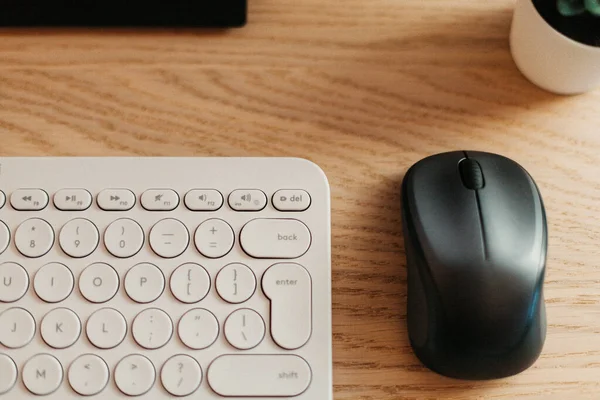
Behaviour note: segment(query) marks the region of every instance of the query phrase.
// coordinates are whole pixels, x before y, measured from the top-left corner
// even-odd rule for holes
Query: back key
[[[298,258],[308,251],[311,243],[311,234],[307,226],[299,220],[293,219],[271,219],[259,218],[248,222],[242,229],[240,236],[240,242],[243,249],[247,254],[254,258],[277,259],[289,259]]]

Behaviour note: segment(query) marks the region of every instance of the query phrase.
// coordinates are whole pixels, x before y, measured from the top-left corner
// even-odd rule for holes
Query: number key
[[[31,258],[38,258],[49,252],[54,243],[54,232],[49,223],[42,219],[38,218],[32,218],[23,222],[17,229],[15,235],[15,243],[18,250],[25,256]]]
[[[83,218],[78,218],[70,221],[60,230],[59,241],[61,247],[65,253],[74,258],[81,258],[89,256],[97,248],[99,240],[99,235],[98,230],[92,222]]]
[[[144,243],[144,232],[140,225],[132,219],[122,218],[111,223],[106,230],[104,234],[104,242],[107,249],[113,256],[120,258],[128,258],[133,256],[140,251]]]

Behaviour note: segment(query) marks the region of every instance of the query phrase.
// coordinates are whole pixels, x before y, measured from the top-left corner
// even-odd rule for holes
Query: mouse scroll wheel
[[[476,161],[472,159],[463,159],[459,164],[459,169],[462,181],[465,187],[469,189],[476,190],[484,188],[484,179],[482,170],[480,164]]]

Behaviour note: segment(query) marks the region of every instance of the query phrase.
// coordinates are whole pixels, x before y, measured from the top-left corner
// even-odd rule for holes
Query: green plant
[[[587,12],[594,16],[600,17],[600,0],[557,0],[557,6],[559,13],[563,16],[568,17],[575,16],[583,14]]]
[[[560,33],[569,38],[583,44],[600,48],[600,0],[531,0],[540,15],[550,26]]]

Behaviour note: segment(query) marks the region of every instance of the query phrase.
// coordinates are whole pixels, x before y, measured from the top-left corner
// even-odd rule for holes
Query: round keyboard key
[[[131,396],[140,396],[148,392],[154,384],[156,377],[156,371],[151,361],[147,358],[141,355],[134,354],[126,357],[120,361],[115,370],[115,382],[119,390],[126,395]]]
[[[8,348],[14,349],[23,347],[30,343],[35,334],[36,328],[36,324],[32,315],[24,309],[20,308],[12,308],[5,311],[0,314],[0,344],[1,344]]]
[[[58,349],[64,349],[70,347],[79,339],[81,332],[81,323],[77,315],[71,310],[64,308],[59,308],[51,311],[44,317],[41,323],[40,329],[43,340],[51,347]]]
[[[234,263],[226,266],[218,273],[216,280],[216,287],[218,292],[222,299],[230,303],[237,304],[247,301],[254,293],[257,285],[255,276],[252,270],[246,265],[238,263]]]
[[[165,258],[175,258],[182,254],[187,248],[189,244],[189,233],[185,225],[177,219],[163,219],[155,224],[152,228],[149,235],[149,242],[154,252],[159,256]]]
[[[22,375],[23,382],[26,388],[32,393],[40,396],[49,395],[58,389],[63,379],[63,371],[62,366],[56,358],[48,354],[39,354],[28,360],[23,368]]]
[[[38,258],[49,252],[53,245],[54,241],[54,232],[51,226],[45,221],[39,218],[32,218],[23,222],[17,229],[15,235],[15,244],[19,252],[25,256],[31,258]]]
[[[163,311],[155,308],[151,308],[141,312],[136,316],[132,325],[132,333],[135,340],[142,347],[150,350],[157,349],[166,345],[171,338],[173,333],[173,325],[169,316]]]
[[[128,271],[124,281],[124,286],[129,297],[133,300],[139,303],[149,303],[154,301],[160,297],[164,290],[165,286],[165,279],[163,274],[159,268],[152,264],[146,263],[142,263],[134,266]]]
[[[7,248],[10,242],[10,232],[8,227],[1,220],[0,222],[0,254],[4,252]]]
[[[11,390],[14,386],[16,382],[18,373],[17,368],[13,360],[8,356],[4,354],[0,354],[0,395],[4,394]]]
[[[224,326],[224,331],[227,341],[234,347],[240,350],[249,350],[259,345],[264,338],[266,329],[264,321],[258,313],[250,309],[241,309],[233,312],[227,319]]]
[[[70,366],[68,372],[68,381],[74,391],[83,396],[92,396],[98,394],[104,390],[108,383],[110,376],[109,368],[104,360],[98,356],[91,354],[86,354],[77,358]]]
[[[10,262],[0,264],[0,279],[1,283],[0,288],[0,302],[7,303],[14,302],[22,298],[27,291],[29,286],[29,278],[25,269],[18,264]]]
[[[89,220],[82,218],[78,218],[70,221],[64,225],[59,234],[59,244],[64,252],[71,257],[76,258],[80,258],[87,257],[95,251],[99,242],[99,232],[95,225]]]
[[[211,258],[219,258],[223,257],[230,252],[233,247],[234,241],[234,232],[230,225],[220,219],[210,219],[200,224],[196,230],[194,239],[197,250],[206,257]]]
[[[50,263],[45,265],[36,273],[33,284],[36,294],[44,301],[50,303],[56,303],[65,300],[72,292],[74,285],[74,278],[70,270],[65,265],[58,263]]]
[[[198,308],[189,311],[183,315],[178,324],[178,333],[181,340],[188,348],[195,350],[199,350],[207,348],[215,342],[219,334],[219,324],[215,316],[207,310]]]
[[[124,339],[127,333],[127,322],[122,314],[115,310],[110,308],[105,308],[97,311],[91,315],[86,324],[86,333],[89,340],[93,345],[101,349],[110,349],[119,345]]]
[[[103,303],[108,301],[115,296],[119,288],[120,282],[118,274],[112,267],[107,264],[101,263],[95,263],[88,266],[81,274],[79,280],[79,288],[82,295],[89,301],[93,303]]]
[[[187,355],[177,355],[170,358],[164,365],[161,371],[161,380],[164,388],[173,396],[182,397],[191,395],[198,389],[201,383],[203,375],[201,367],[195,359]]]
[[[211,283],[209,274],[203,267],[197,264],[189,263],[179,266],[172,274],[170,280],[170,287],[173,294],[180,302],[189,304],[196,303],[205,298],[209,291]]]
[[[120,258],[128,258],[133,256],[140,251],[144,243],[144,232],[140,225],[132,219],[123,218],[115,221],[110,224],[105,231],[104,236],[104,242],[107,249],[113,256]]]

